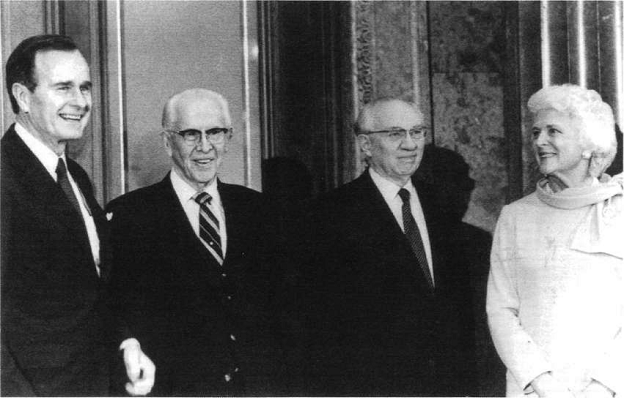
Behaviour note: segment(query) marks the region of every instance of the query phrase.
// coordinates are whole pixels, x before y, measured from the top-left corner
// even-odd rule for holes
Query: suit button
[[[224,378],[226,382],[230,382],[232,378],[232,376],[228,373],[229,374],[225,374],[224,377]]]
[[[227,300],[232,300],[232,296],[230,295],[228,295],[227,298]]]
[[[221,276],[225,278],[227,275],[226,273],[222,273]]]
[[[231,333],[230,338],[232,341],[236,341],[236,337],[232,334]]]

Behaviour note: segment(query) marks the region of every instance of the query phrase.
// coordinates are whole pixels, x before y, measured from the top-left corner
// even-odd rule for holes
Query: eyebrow
[[[66,86],[73,86],[75,82],[71,81],[62,81],[60,82],[55,83],[51,86],[55,87]],[[79,86],[81,87],[92,88],[92,82],[90,81],[84,81],[86,82],[82,82]]]
[[[559,125],[555,124],[546,124],[546,125],[542,127],[551,128],[561,129],[561,127]],[[539,126],[533,125],[532,129],[540,128]]]

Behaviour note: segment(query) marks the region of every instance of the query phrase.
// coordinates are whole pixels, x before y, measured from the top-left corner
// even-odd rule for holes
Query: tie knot
[[[206,204],[206,205],[210,204],[210,203],[212,199],[211,195],[205,192],[199,192],[194,196],[194,200],[200,205]]]
[[[64,178],[66,175],[67,174],[66,167],[64,160],[61,158],[59,158],[59,159],[56,170],[57,178]]]
[[[401,188],[398,193],[404,203],[408,203],[410,199],[410,193],[407,189],[403,188]]]

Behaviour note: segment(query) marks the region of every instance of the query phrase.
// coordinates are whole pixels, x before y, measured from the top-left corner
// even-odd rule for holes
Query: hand
[[[601,383],[593,379],[590,384],[582,391],[582,395],[586,398],[611,398],[615,395],[610,389]]]
[[[123,342],[121,346],[123,353],[124,363],[129,381],[125,386],[127,392],[132,396],[147,395],[153,387],[155,380],[155,364],[142,351],[139,342],[135,339],[128,339]]]
[[[574,396],[572,392],[563,384],[548,372],[546,372],[535,378],[531,383],[531,385],[539,397],[573,398]]]

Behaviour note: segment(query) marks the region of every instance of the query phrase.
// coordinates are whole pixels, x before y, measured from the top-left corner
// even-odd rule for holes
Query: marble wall
[[[492,232],[501,208],[505,204],[507,185],[507,166],[506,143],[503,125],[503,75],[505,43],[505,33],[504,2],[430,2],[429,11],[431,72],[435,144],[455,151],[464,157],[471,170],[471,176],[476,183],[469,209],[463,221]]]
[[[507,195],[507,152],[503,118],[503,72],[506,43],[504,2],[444,2],[390,1],[378,2],[358,1],[355,6],[356,70],[360,105],[374,98],[393,96],[416,102],[430,119],[433,129],[431,140],[435,145],[450,149],[462,155],[471,168],[470,173],[476,184],[464,221],[491,233]]]

